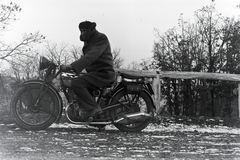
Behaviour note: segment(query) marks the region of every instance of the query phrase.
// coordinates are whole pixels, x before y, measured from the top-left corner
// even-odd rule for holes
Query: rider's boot
[[[89,111],[89,117],[92,117],[98,114],[102,113],[102,110],[100,106],[98,106],[98,107],[93,109]]]
[[[102,113],[102,111],[101,107],[98,106],[98,107],[91,110],[89,112],[86,117],[88,120],[88,122],[92,122],[94,118],[94,116],[95,116]]]

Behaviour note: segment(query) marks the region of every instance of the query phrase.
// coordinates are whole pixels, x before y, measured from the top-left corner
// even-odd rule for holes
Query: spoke
[[[55,115],[54,114],[51,110],[49,107],[49,109],[45,107],[39,107],[39,109],[45,113],[49,114],[55,117],[57,116]]]
[[[29,105],[32,106],[33,104],[33,97],[32,92],[29,87],[28,85],[27,88],[27,97]],[[29,95],[28,96],[28,94],[29,94]]]

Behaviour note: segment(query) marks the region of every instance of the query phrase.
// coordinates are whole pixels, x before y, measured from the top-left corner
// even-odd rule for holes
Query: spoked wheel
[[[151,114],[153,111],[153,104],[150,95],[143,91],[139,93],[134,94],[130,94],[125,91],[126,90],[122,90],[119,92],[113,97],[116,99],[114,100],[110,103],[113,104],[119,103],[116,100],[120,101],[120,102],[125,105],[121,105],[118,107],[113,111],[112,112],[112,116],[116,117],[120,117],[125,115],[124,114],[142,113]],[[128,124],[123,124],[117,123],[113,124],[120,130],[126,132],[138,132],[142,130],[147,127],[151,120],[151,118],[149,117],[137,121],[136,123],[132,122]]]
[[[60,109],[61,105],[58,97],[52,88],[45,86],[41,89],[42,84],[30,84],[22,86],[18,89],[13,98],[11,102],[11,111],[15,121],[20,127],[29,130],[40,130],[45,129],[48,127],[56,120],[60,113]]]

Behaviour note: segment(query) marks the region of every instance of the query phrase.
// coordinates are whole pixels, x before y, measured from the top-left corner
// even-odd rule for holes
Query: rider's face
[[[81,32],[81,36],[85,39],[88,37],[86,37],[87,35],[87,31],[89,30],[85,29],[81,29],[80,32]]]

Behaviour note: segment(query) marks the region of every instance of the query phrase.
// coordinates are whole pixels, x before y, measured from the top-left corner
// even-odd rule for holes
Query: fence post
[[[153,82],[154,98],[156,108],[156,112],[157,114],[161,112],[162,109],[160,104],[161,100],[161,81],[159,73],[158,75],[157,73],[156,78],[154,78]]]
[[[238,85],[238,113],[239,115],[238,115],[240,119],[240,84],[239,82]]]

